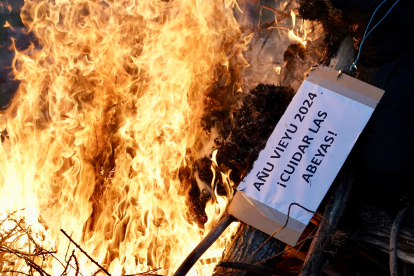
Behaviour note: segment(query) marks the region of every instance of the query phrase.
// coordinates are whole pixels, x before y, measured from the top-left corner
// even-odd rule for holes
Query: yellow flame
[[[27,222],[44,231],[53,239],[60,254],[66,252],[68,242],[58,229],[63,229],[101,264],[117,275],[135,273],[161,267],[161,274],[172,274],[205,234],[190,217],[185,196],[188,187],[179,181],[178,174],[180,167],[190,165],[203,145],[203,140],[208,138],[201,129],[199,119],[202,113],[202,95],[217,79],[216,64],[228,69],[230,62],[227,54],[240,55],[240,50],[231,51],[230,45],[242,50],[248,41],[238,41],[240,34],[239,27],[233,16],[234,0],[218,1],[186,0],[160,1],[110,0],[106,1],[84,0],[26,0],[21,15],[24,25],[37,36],[40,46],[31,45],[24,53],[15,50],[16,56],[13,65],[14,75],[22,82],[9,108],[1,114],[1,130],[6,129],[9,137],[0,144],[0,213],[27,207],[23,212]],[[224,211],[228,199],[216,196],[216,202],[210,202],[206,210],[208,217],[207,229],[212,227]],[[219,257],[229,239],[233,227],[205,255]],[[80,252],[78,259],[84,275],[89,275],[97,270]],[[204,265],[199,261],[190,274],[211,274],[214,264]],[[51,275],[61,273],[61,266],[53,262]]]
[[[213,176],[211,184],[211,189],[213,193],[212,199],[207,203],[206,208],[206,212],[210,214],[215,214],[208,217],[208,221],[206,222],[205,227],[206,231],[210,231],[222,216],[225,212],[227,204],[230,202],[233,196],[233,183],[230,178],[231,169],[229,169],[226,173],[220,172],[221,177],[224,188],[226,192],[226,196],[221,196],[217,193],[216,176],[216,169],[218,168],[217,157],[218,150],[217,149],[213,151],[211,161],[212,159],[211,171],[212,169]]]
[[[294,30],[295,26],[296,19],[296,15],[294,11],[292,10],[291,9],[290,13],[292,20],[292,31]]]
[[[292,20],[292,29],[288,31],[288,37],[290,42],[295,43],[300,43],[304,45],[302,46],[306,46],[306,30],[304,36],[304,38],[303,39],[295,34],[294,29],[295,28],[296,16],[295,12],[292,9],[290,12]]]
[[[281,71],[281,67],[279,66],[275,66],[274,69],[276,73],[276,74],[280,75]]]
[[[218,151],[217,149],[213,151],[212,155],[212,159],[211,159],[214,165],[217,166],[218,166],[217,159],[217,155]]]

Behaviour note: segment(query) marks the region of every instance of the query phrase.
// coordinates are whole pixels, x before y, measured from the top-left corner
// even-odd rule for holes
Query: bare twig
[[[293,1],[294,0],[290,0],[292,1],[288,2],[282,12],[277,11],[277,10],[267,6],[263,6],[263,8],[270,10],[280,15],[280,17],[274,20],[272,25],[267,27],[266,29],[268,29],[273,26],[277,24],[281,21],[291,16],[286,12],[286,11]],[[258,59],[261,54],[264,48],[274,29],[275,28],[272,28],[267,35],[261,46],[260,50],[257,56],[257,60]]]
[[[75,254],[73,254],[74,262],[75,260],[76,270],[75,268],[76,271],[75,276],[78,276],[79,274],[79,264],[77,258]]]
[[[27,264],[38,272],[41,275],[43,275],[52,276],[49,274],[33,261],[27,258],[24,258]]]
[[[40,273],[42,276],[43,274],[51,276],[38,265],[29,257],[30,255],[28,254],[15,249],[9,248],[7,248],[3,246],[0,247],[0,248],[2,252],[3,252],[15,255],[17,257],[24,260],[28,266],[34,269]]]
[[[98,263],[82,249],[73,239],[62,229],[59,230],[76,246],[91,262],[92,262],[97,266],[104,272],[109,276],[111,276],[111,274],[104,268]],[[99,272],[98,270],[96,273]]]
[[[58,258],[53,254],[50,255],[61,264],[64,269],[65,267],[65,265],[61,262],[59,258]],[[76,268],[69,264],[69,266],[70,266],[75,269],[76,269]],[[80,275],[83,276],[83,274],[79,272]]]
[[[264,5],[263,4],[263,8],[271,11],[279,15],[280,15],[282,14],[283,13],[271,7]]]
[[[18,273],[23,274],[28,276],[32,276],[28,274],[20,271],[12,270],[6,270],[4,271],[0,271],[0,274],[14,273]]]
[[[257,56],[257,59],[259,59],[259,57],[261,54],[268,40],[274,29],[271,29],[268,33],[264,41],[261,46],[260,50]]]
[[[261,19],[259,19],[258,27],[254,27],[245,32],[245,33],[250,34],[255,32],[259,33],[263,30],[267,30],[271,27],[275,26],[276,25],[280,22],[289,17],[291,16],[285,12],[292,2],[291,0],[286,6],[277,19],[273,20],[267,22],[262,24]],[[260,55],[260,54],[270,35],[268,33],[267,39],[263,43],[261,47],[261,49],[258,55],[257,54],[257,59]],[[257,35],[255,42],[249,47],[253,48],[255,47],[259,40],[259,36]],[[266,6],[262,6],[267,9],[273,9]],[[279,12],[275,10],[278,14]]]
[[[263,30],[261,29],[266,29],[291,16],[287,13],[286,12],[287,8],[292,4],[293,0],[292,0],[288,2],[282,12],[278,12],[278,11],[267,6],[263,6],[264,8],[273,10],[281,16],[275,20],[273,20],[259,26],[258,31]]]
[[[16,224],[13,229],[12,229],[5,235],[4,235],[0,241],[0,245],[1,244],[12,236],[15,231],[18,227]]]
[[[71,242],[69,241],[67,250],[65,254],[65,258],[64,258],[67,263],[69,261],[66,261],[68,252],[69,252],[69,250]],[[71,235],[72,237],[72,234]]]
[[[67,261],[66,260],[66,255],[65,257],[65,261],[67,262],[63,272],[62,275],[67,275],[68,272],[67,271],[70,264],[70,262],[75,253],[75,250],[73,250],[71,255]]]

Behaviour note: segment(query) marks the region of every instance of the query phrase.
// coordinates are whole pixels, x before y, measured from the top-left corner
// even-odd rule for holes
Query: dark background
[[[16,44],[17,48],[22,50],[28,47],[32,36],[27,34],[24,30],[20,17],[20,9],[24,3],[22,0],[13,0],[3,1],[0,1],[0,109],[3,109],[9,102],[18,86],[18,82],[12,80],[10,65],[14,56],[13,51],[8,49],[11,45],[11,37],[17,38]],[[3,27],[7,21],[13,26],[14,32],[12,29]],[[8,7],[13,8],[9,11]]]

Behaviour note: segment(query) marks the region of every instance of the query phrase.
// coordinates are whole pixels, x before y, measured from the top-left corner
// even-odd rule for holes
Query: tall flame
[[[110,0],[106,1],[92,0],[26,0],[21,15],[23,22],[38,38],[38,46],[32,45],[24,52],[15,51],[14,74],[21,84],[9,108],[0,115],[0,131],[7,130],[7,137],[0,145],[0,213],[24,208],[25,220],[39,228],[46,227],[59,252],[66,252],[68,242],[58,229],[63,229],[100,263],[116,275],[139,272],[161,267],[160,273],[172,274],[178,266],[205,234],[189,216],[185,198],[186,186],[179,182],[178,175],[180,167],[188,165],[197,155],[207,138],[200,128],[199,119],[202,113],[202,95],[218,78],[215,66],[230,67],[229,52],[235,47],[242,50],[247,42],[243,40],[232,12],[234,0],[176,0],[166,1]],[[218,241],[207,257],[218,257],[228,240],[227,236]],[[83,255],[79,254],[80,265],[87,275],[97,270]],[[192,274],[209,274],[213,266],[198,262]],[[209,225],[213,225],[218,218],[216,206],[209,215]],[[51,268],[57,275],[62,268],[55,262]],[[239,55],[241,51],[232,51],[232,56]]]

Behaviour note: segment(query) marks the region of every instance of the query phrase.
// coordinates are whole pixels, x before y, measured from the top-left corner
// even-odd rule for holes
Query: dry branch
[[[271,8],[267,6],[263,6],[263,8],[270,10],[279,15],[279,17],[263,25],[260,25],[257,31],[258,32],[259,32],[264,29],[266,30],[270,30],[267,35],[261,46],[260,50],[257,56],[258,60],[264,48],[274,29],[272,29],[269,29],[285,19],[290,17],[290,14],[286,12],[286,11],[293,1],[291,0],[291,1],[287,3],[284,9],[280,12],[275,9]],[[255,42],[253,47],[255,46],[258,41],[259,37],[257,34],[256,38],[256,42]],[[270,24],[271,22],[271,25],[267,25]]]
[[[63,262],[55,256],[56,251],[48,250],[42,247],[42,243],[46,240],[40,231],[40,233],[35,232],[29,224],[28,226],[23,218],[17,218],[17,211],[6,215],[4,220],[0,220],[0,274],[12,273],[30,276],[38,275],[45,276],[52,276],[44,268],[44,264],[53,258],[61,264],[63,270],[60,276],[68,276],[70,268],[75,269],[75,276],[83,275],[76,255],[74,249],[67,260],[67,253]],[[103,271],[111,275],[105,270],[62,230],[66,237],[83,253],[94,263],[100,268],[96,273]],[[164,276],[154,273],[162,268],[157,268],[149,271],[126,275],[121,276],[136,276],[141,275]]]
[[[12,272],[27,275],[33,275],[34,271],[38,272],[41,275],[51,276],[43,268],[43,261],[51,256],[55,252],[44,249],[39,245],[33,237],[34,233],[30,226],[26,224],[23,218],[16,219],[16,215],[17,211],[9,214],[0,223],[0,233],[1,237],[0,242],[0,273]],[[16,270],[16,264],[20,265],[23,263],[24,270]]]
[[[111,274],[97,262],[88,254],[75,242],[73,240],[63,229],[60,229],[60,230],[71,242],[72,243],[86,256],[89,260],[97,266],[104,272],[109,276],[111,276]]]

